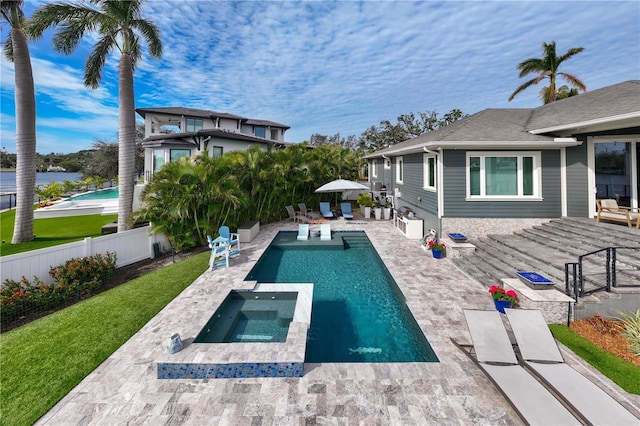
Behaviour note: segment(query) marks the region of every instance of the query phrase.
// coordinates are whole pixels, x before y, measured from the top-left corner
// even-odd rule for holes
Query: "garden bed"
[[[628,344],[627,340],[622,334],[624,331],[623,321],[605,319],[597,315],[588,319],[582,319],[576,320],[571,323],[571,330],[584,337],[596,345],[620,358],[636,365],[640,367],[640,358],[631,353],[628,349]]]

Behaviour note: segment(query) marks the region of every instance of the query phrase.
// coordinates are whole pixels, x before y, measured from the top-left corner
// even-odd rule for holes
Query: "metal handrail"
[[[617,261],[617,253],[618,249],[628,249],[635,250],[640,249],[637,245],[633,247],[627,246],[611,246],[603,248],[578,256],[578,262],[569,262],[565,263],[565,293],[570,296],[573,296],[577,302],[578,298],[595,292],[604,290],[610,293],[612,288],[618,286],[617,279],[617,271],[616,267]],[[587,291],[584,288],[584,276],[583,263],[586,258],[600,253],[606,251],[606,261],[605,265],[606,285]],[[634,287],[637,285],[629,285]]]

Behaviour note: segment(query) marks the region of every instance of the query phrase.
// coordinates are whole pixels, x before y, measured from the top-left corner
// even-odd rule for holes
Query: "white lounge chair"
[[[331,240],[331,227],[329,223],[324,223],[326,224],[321,224],[321,229],[320,227],[321,232],[320,239],[323,240]]]
[[[209,266],[210,270],[222,267],[223,265],[228,268],[229,266],[230,246],[228,241],[223,238],[217,238],[214,240],[208,235],[207,238],[211,252],[209,262]]]
[[[308,240],[309,236],[309,224],[299,224],[298,231],[297,240]]]
[[[517,342],[520,353],[525,365],[578,411],[590,423],[596,425],[640,425],[640,421],[618,402],[587,378],[565,363],[556,342],[539,310],[511,309],[505,309],[506,314]]]
[[[581,423],[562,403],[519,364],[498,311],[464,310],[464,314],[473,344],[475,359],[471,352],[465,351],[480,367],[496,386],[526,423],[534,425],[580,425]],[[461,348],[460,344],[453,342]]]

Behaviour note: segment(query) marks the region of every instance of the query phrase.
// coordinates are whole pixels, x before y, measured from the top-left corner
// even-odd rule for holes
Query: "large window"
[[[376,178],[377,178],[377,159],[376,161],[375,159],[370,162],[370,168],[371,174],[370,172],[371,177]]]
[[[432,190],[436,190],[436,175],[437,171],[436,167],[436,157],[433,155],[424,155],[424,181],[423,185],[425,189]]]
[[[256,126],[255,129],[255,136],[263,138],[267,137],[266,136],[266,128],[261,126]]]
[[[212,157],[221,157],[223,153],[223,147],[219,146],[213,146],[212,149]]]
[[[179,160],[179,159],[184,157],[188,158],[191,154],[191,150],[189,149],[171,149],[170,152],[170,161],[173,162]]]
[[[165,151],[161,149],[157,150],[153,150],[153,172],[155,173],[159,171],[161,167],[165,164]]]
[[[186,118],[186,126],[185,131],[188,132],[195,132],[199,130],[203,129],[203,121],[202,119],[192,118]]]
[[[540,152],[467,152],[467,198],[472,199],[483,198],[495,200],[534,199],[540,199],[542,194],[541,185]]]
[[[403,183],[403,157],[397,157],[396,160],[396,182],[399,183]]]
[[[271,136],[271,140],[278,140],[278,130],[277,128],[273,128],[270,130]]]

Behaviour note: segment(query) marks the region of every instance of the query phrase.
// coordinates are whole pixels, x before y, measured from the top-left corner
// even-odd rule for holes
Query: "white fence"
[[[2,283],[6,278],[18,281],[24,276],[31,281],[35,276],[47,284],[54,281],[49,272],[51,267],[62,265],[70,259],[95,255],[101,253],[113,252],[117,253],[117,266],[122,267],[136,262],[154,257],[154,244],[158,243],[161,253],[170,250],[170,244],[164,234],[150,235],[151,225],[149,226],[94,238],[86,238],[82,241],[6,256],[0,257],[0,275]]]

